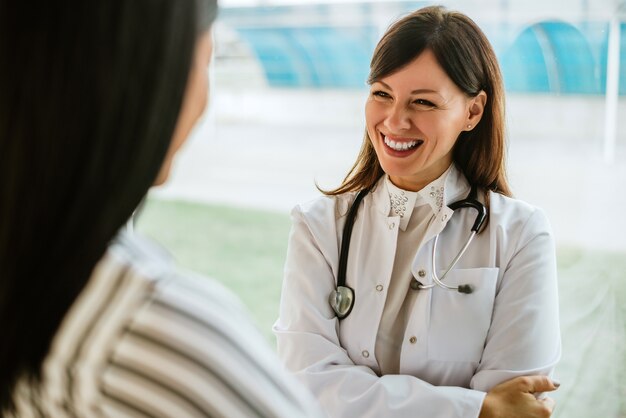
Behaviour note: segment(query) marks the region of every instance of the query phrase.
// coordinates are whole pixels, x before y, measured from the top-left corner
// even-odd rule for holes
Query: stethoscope
[[[346,270],[351,236],[355,218],[361,201],[369,193],[369,189],[363,189],[357,195],[349,210],[343,231],[339,262],[336,288],[329,296],[329,303],[339,319],[343,319],[349,315],[355,303],[355,294],[353,289],[346,285]],[[463,208],[473,208],[478,212],[469,236],[464,245],[440,278],[436,272],[436,253],[439,234],[435,235],[432,253],[432,271],[433,283],[425,285],[419,282],[418,289],[432,289],[435,285],[447,290],[454,290],[464,294],[469,294],[473,292],[473,287],[468,284],[462,284],[458,286],[451,286],[443,283],[443,279],[455,266],[464,254],[485,220],[487,213],[486,207],[477,199],[477,187],[472,186],[468,195],[465,199],[453,203],[448,207],[454,211]]]

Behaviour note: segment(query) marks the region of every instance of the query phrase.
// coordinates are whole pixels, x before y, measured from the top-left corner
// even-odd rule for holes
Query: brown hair
[[[488,97],[482,118],[473,130],[461,132],[452,152],[454,161],[472,185],[506,195],[511,195],[505,172],[505,139],[504,92],[501,74],[494,51],[481,29],[469,18],[461,13],[447,10],[441,6],[431,6],[420,9],[397,21],[389,28],[377,45],[370,66],[368,85],[393,73],[411,62],[427,49],[433,52],[438,62],[453,82],[469,97],[473,97],[484,91]],[[338,195],[346,192],[371,189],[384,173],[366,130],[361,149],[355,163],[339,187],[329,191],[321,190],[325,195]]]

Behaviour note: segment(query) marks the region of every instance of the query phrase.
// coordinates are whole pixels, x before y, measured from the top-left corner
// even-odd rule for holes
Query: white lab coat
[[[279,355],[288,367],[316,396],[330,417],[359,417],[473,418],[478,416],[485,393],[496,384],[520,375],[551,374],[561,354],[554,242],[544,213],[526,203],[490,192],[489,225],[475,239],[457,265],[444,279],[449,285],[472,284],[475,290],[472,294],[462,294],[437,287],[431,290],[421,290],[412,309],[401,351],[400,374],[379,376],[375,344],[393,265],[400,218],[390,215],[390,202],[385,182],[381,179],[374,190],[364,198],[354,224],[346,275],[346,284],[355,290],[355,305],[350,315],[340,322],[328,304],[328,296],[335,288],[341,238],[347,211],[356,194],[350,193],[335,197],[321,197],[292,210],[293,225],[289,241],[279,318],[274,326]],[[417,277],[420,270],[430,271],[434,235],[441,233],[437,249],[438,271],[442,272],[464,244],[476,215],[473,209],[461,209],[454,213],[446,205],[465,197],[469,191],[468,181],[454,166],[445,182],[444,205],[428,228],[422,246],[417,249],[411,272]],[[426,284],[432,283],[431,274],[419,280]]]

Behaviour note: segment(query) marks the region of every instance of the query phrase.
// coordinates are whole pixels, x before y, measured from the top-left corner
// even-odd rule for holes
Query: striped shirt
[[[317,407],[306,392],[285,372],[267,343],[250,321],[239,300],[215,281],[178,272],[156,246],[136,236],[121,234],[96,267],[87,285],[68,313],[55,337],[49,354],[44,362],[42,383],[35,389],[23,381],[17,385],[14,396],[19,417],[43,416],[58,417],[304,417],[319,416]]]

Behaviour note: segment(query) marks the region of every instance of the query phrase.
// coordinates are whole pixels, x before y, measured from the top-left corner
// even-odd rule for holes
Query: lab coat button
[[[411,336],[409,339],[409,341],[411,344],[415,344],[417,342],[417,338],[415,336]]]
[[[426,276],[426,274],[425,270],[422,269],[418,271],[418,276],[422,278]]]
[[[449,215],[445,214],[442,216],[442,221],[446,222],[445,221],[447,220],[448,216]]]
[[[394,224],[393,222],[389,224],[389,228],[390,230],[394,229],[395,226],[395,222]]]
[[[368,358],[369,356],[369,352],[367,350],[363,350],[362,352],[362,356],[365,358]]]
[[[414,290],[418,290],[419,288],[420,283],[417,280],[413,279],[410,283],[410,288]]]
[[[376,286],[376,290],[379,292],[381,292],[383,290],[383,286],[379,284],[379,285]]]

